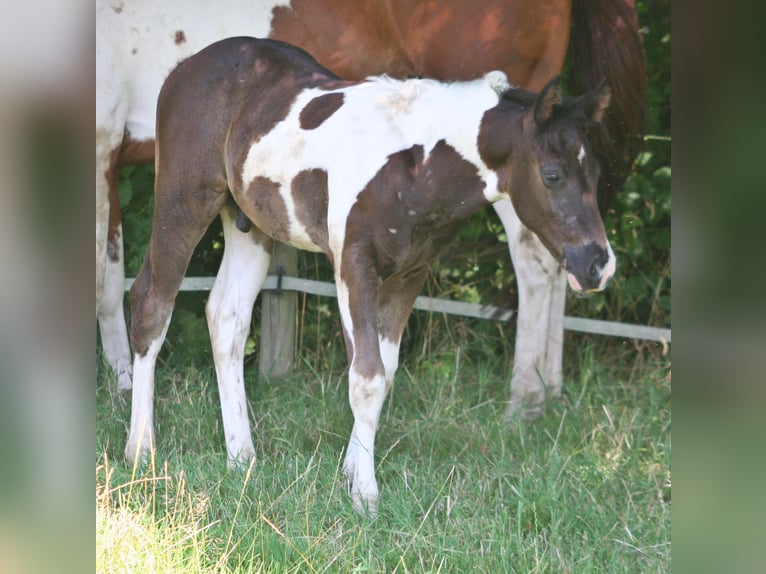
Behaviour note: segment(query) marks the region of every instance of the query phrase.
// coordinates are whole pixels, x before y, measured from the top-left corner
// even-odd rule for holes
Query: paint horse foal
[[[225,240],[224,258],[206,307],[218,380],[229,462],[254,457],[243,382],[243,355],[253,304],[267,272],[272,240],[326,254],[332,262],[350,366],[349,401],[355,419],[344,464],[354,505],[374,513],[379,495],[374,472],[374,441],[380,410],[397,368],[400,337],[431,260],[441,251],[466,217],[495,201],[509,197],[523,223],[536,233],[553,255],[564,264],[573,289],[601,290],[614,272],[615,262],[596,204],[597,164],[582,131],[585,122],[601,122],[611,95],[605,84],[577,100],[562,101],[558,80],[550,82],[539,96],[509,86],[503,72],[492,72],[477,81],[447,84],[429,80],[396,81],[382,76],[362,82],[344,82],[298,48],[285,43],[247,38],[233,38],[213,44],[179,65],[164,84],[158,100],[155,208],[152,235],[143,266],[131,290],[133,347],[135,351],[133,405],[126,455],[131,462],[154,448],[152,402],[155,361],[167,329],[176,295],[195,246],[217,214],[222,217]],[[253,225],[246,233],[236,228],[239,209]]]

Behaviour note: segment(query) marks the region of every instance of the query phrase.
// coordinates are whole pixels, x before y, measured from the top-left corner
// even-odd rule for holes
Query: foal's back
[[[232,123],[235,117],[241,134],[264,134],[285,117],[296,95],[304,89],[321,85],[343,84],[337,76],[317,63],[309,54],[297,47],[282,42],[236,36],[213,44],[178,65],[169,76],[160,92],[157,115],[157,164],[162,163],[162,148],[170,144],[186,150],[169,165],[163,165],[165,177],[185,174],[187,179],[203,180],[213,189],[224,191],[227,187],[226,157],[208,155],[207,150],[239,149],[248,143],[229,140]]]

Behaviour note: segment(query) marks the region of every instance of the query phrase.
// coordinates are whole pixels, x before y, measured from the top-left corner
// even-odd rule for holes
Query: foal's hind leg
[[[161,173],[158,171],[155,209],[151,239],[142,267],[130,291],[132,317],[131,326],[131,341],[134,352],[132,407],[129,437],[125,451],[126,458],[131,465],[138,459],[144,459],[154,448],[153,415],[154,376],[156,360],[167,331],[176,297],[194,249],[226,199],[226,193],[210,190],[177,191],[163,188],[161,184]]]
[[[253,305],[268,271],[272,241],[255,227],[245,234],[236,227],[237,209],[229,203],[221,212],[225,244],[223,259],[207,304],[206,310],[217,376],[229,465],[247,460],[255,456],[251,433],[244,383],[243,366],[245,345],[250,325]]]

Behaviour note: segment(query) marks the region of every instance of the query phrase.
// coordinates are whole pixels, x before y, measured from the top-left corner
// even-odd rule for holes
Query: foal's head
[[[522,106],[525,111],[520,117],[521,129],[512,130],[511,155],[499,170],[499,191],[508,193],[522,222],[536,234],[552,254],[564,264],[570,285],[575,290],[602,290],[615,271],[615,257],[609,244],[597,204],[597,186],[600,168],[586,137],[586,128],[602,121],[610,101],[610,90],[605,81],[589,93],[571,100],[563,99],[558,77],[546,85],[538,96],[518,90],[509,90],[504,97],[509,103]]]

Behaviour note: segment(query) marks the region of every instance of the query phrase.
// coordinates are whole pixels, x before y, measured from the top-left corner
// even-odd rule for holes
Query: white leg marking
[[[128,463],[132,465],[139,461],[146,461],[155,447],[153,423],[153,404],[156,360],[167,332],[171,317],[169,316],[158,338],[151,342],[145,355],[136,354],[134,361],[134,382],[132,394],[132,400],[130,430],[125,452]]]
[[[513,374],[511,380],[511,395],[508,415],[522,414],[526,418],[532,418],[540,414],[542,404],[546,397],[558,394],[561,388],[561,365],[563,334],[563,308],[566,281],[559,265],[535,235],[525,228],[516,215],[510,201],[504,200],[493,204],[505,228],[516,275],[519,292],[519,300]],[[523,234],[525,241],[520,241]]]
[[[349,375],[349,400],[354,417],[354,423],[344,463],[344,470],[349,482],[349,493],[357,510],[375,515],[379,493],[374,471],[374,443],[379,417],[386,391],[386,382],[384,376],[376,376],[370,379],[360,375],[352,365]]]
[[[244,383],[243,365],[245,344],[249,331],[253,305],[268,271],[270,253],[254,240],[252,233],[245,234],[235,228],[234,214],[226,208],[221,213],[224,232],[225,248],[222,263],[206,307],[219,391],[227,450],[227,459],[230,467],[255,457],[250,427]]]
[[[386,393],[390,390],[396,372],[398,368],[399,360],[399,355],[400,341],[394,342],[385,338],[379,337],[379,342],[381,357],[385,369]]]
[[[335,279],[338,302],[339,310],[342,322],[345,329],[348,340],[352,347],[351,352],[353,357],[354,330],[349,308],[349,293],[347,284],[341,279],[339,271],[335,271]],[[336,269],[340,268],[339,257],[336,255]]]
[[[122,231],[121,224],[118,231],[118,241],[115,253],[110,253],[106,260],[103,295],[97,313],[103,349],[107,360],[117,376],[118,389],[127,390],[132,387],[132,370],[131,355],[123,306],[124,278]],[[112,260],[112,256],[116,256],[116,260]]]

